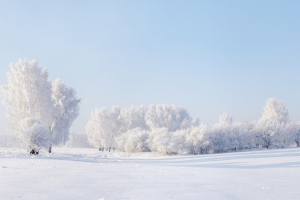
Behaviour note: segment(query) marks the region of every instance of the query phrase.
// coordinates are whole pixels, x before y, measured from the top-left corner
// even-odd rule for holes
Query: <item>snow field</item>
[[[218,154],[197,155],[162,157],[149,157],[149,154],[130,154],[131,157],[126,157],[121,153],[100,152],[95,149],[81,149],[53,148],[53,154],[42,152],[37,156],[30,156],[24,149],[12,148],[0,148],[0,199],[103,199],[107,200],[114,199],[232,199],[298,199],[300,193],[299,189],[300,167],[300,149],[295,148]]]

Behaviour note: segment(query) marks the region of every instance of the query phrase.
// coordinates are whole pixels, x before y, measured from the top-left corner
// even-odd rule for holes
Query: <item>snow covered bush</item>
[[[232,127],[228,127],[228,141],[227,139],[228,145],[227,143],[229,152],[230,151],[233,151],[247,149],[251,148],[251,143],[249,142],[250,136],[250,132],[244,129],[245,128],[243,124],[241,123],[234,123],[230,126]]]
[[[212,147],[214,153],[219,153],[226,152],[228,149],[228,141],[227,143],[228,135],[228,127],[223,127],[219,124],[217,124],[213,126],[210,134],[210,139]]]
[[[30,118],[26,118],[20,122],[20,124],[18,132],[18,138],[25,144],[29,147],[29,150],[31,154],[38,154],[41,147],[42,148],[49,148],[51,143],[51,134],[49,130],[49,128],[47,128],[43,122]]]
[[[187,137],[189,133],[191,130],[191,128],[186,128],[188,129],[184,129],[178,130],[174,132],[170,132],[170,133],[172,136],[173,147],[172,148],[173,154],[187,154],[185,153],[189,152],[189,148],[190,148],[188,143],[187,142]]]
[[[290,145],[296,144],[297,147],[300,147],[300,122],[295,120],[292,120],[288,123],[287,123],[285,127],[284,140],[287,146]]]
[[[158,129],[155,129],[150,132],[148,140],[149,149],[153,152],[157,152],[162,154],[165,155],[169,155],[176,154],[176,147],[173,138],[173,133],[169,132],[167,128],[162,128]]]
[[[202,154],[209,153],[210,147],[210,140],[209,136],[211,128],[210,126],[206,125],[201,125],[199,126],[193,127],[186,130],[188,132],[185,134],[186,140],[186,145],[187,153],[192,154]]]
[[[124,134],[123,134],[116,138],[117,148],[121,151],[134,153],[132,152],[145,152],[149,151],[147,141],[149,133],[146,131],[140,128],[136,128],[131,130],[130,130]]]

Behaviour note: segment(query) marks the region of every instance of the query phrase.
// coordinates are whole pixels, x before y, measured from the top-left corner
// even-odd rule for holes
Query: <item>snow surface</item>
[[[159,157],[154,154],[131,154],[128,158],[128,154],[100,152],[96,149],[54,148],[52,155],[42,151],[39,156],[29,156],[25,149],[15,148],[0,148],[0,199],[100,199],[104,200],[119,199],[156,199],[160,200],[169,199],[231,199],[265,199],[299,199],[300,191],[300,149],[294,148],[290,149],[270,150],[217,154]]]

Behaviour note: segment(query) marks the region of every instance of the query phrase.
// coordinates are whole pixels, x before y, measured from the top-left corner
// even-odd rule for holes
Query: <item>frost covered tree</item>
[[[231,125],[233,121],[232,117],[227,114],[229,113],[225,113],[221,115],[220,115],[219,119],[219,123],[222,125]]]
[[[118,148],[121,151],[134,153],[132,152],[145,152],[149,151],[147,141],[149,134],[147,131],[140,128],[134,128],[136,129],[132,129],[127,132],[123,134],[122,134],[116,138],[116,141]]]
[[[273,120],[281,124],[286,124],[289,120],[289,115],[288,111],[285,107],[282,101],[281,101],[277,99],[271,98],[269,99],[268,99],[264,108],[264,112],[262,114],[260,121],[273,121]]]
[[[278,121],[272,120],[263,120],[265,121],[260,121],[257,128],[258,132],[258,145],[264,148],[269,148],[273,146],[279,147],[281,145],[280,136],[283,130],[283,128],[282,124],[278,123]]]
[[[161,104],[159,105],[150,105],[146,113],[145,119],[147,124],[152,130],[162,128],[167,128],[169,132],[170,131],[173,131],[181,129],[186,128],[192,125],[192,119],[186,109],[183,108],[175,105],[170,106],[168,105]]]
[[[192,154],[201,154],[208,153],[210,148],[210,142],[209,133],[210,135],[211,126],[207,125],[199,125],[201,126],[192,127],[182,131],[187,132],[184,134],[186,138],[186,144],[185,144],[187,151],[187,153]]]
[[[210,139],[214,152],[219,153],[228,151],[230,148],[230,138],[233,139],[234,135],[234,133],[232,133],[232,117],[230,117],[226,112],[219,117],[219,123],[216,124],[211,127]],[[232,137],[229,136],[231,135]]]
[[[51,84],[48,80],[48,73],[45,69],[41,68],[35,60],[20,59],[16,64],[11,64],[10,69],[11,71],[7,73],[8,83],[6,86],[2,86],[1,89],[4,98],[3,103],[8,110],[7,116],[9,120],[9,127],[18,137],[22,142],[32,148],[38,147],[41,143],[28,143],[28,141],[35,141],[34,137],[36,136],[40,141],[43,136],[46,129],[40,127],[45,127],[50,131],[53,120],[53,102],[51,96]],[[30,121],[35,121],[35,123],[28,123],[27,125],[33,126],[26,129],[20,128],[20,122],[25,119],[30,119]],[[27,134],[28,134],[28,130],[32,130],[30,136],[31,140],[25,139]],[[37,132],[41,130],[41,133]]]
[[[221,124],[215,124],[212,128],[210,134],[210,139],[213,149],[213,150],[215,153],[219,153],[226,152],[228,149],[228,145],[227,141],[228,137],[228,126],[225,127],[220,125]]]
[[[226,112],[219,117],[219,122],[213,125],[199,125],[199,119],[193,120],[185,109],[174,105],[151,105],[147,108],[143,107],[136,107],[126,108],[120,111],[119,117],[115,117],[120,124],[122,124],[119,132],[120,136],[116,138],[117,144],[120,151],[135,152],[149,151],[167,155],[178,154],[199,154],[212,152],[217,153],[255,148],[269,148],[273,147],[280,148],[295,144],[300,146],[300,122],[293,120],[289,120],[288,111],[280,100],[270,99],[267,102],[261,117],[258,121],[250,121],[243,123],[233,122],[232,118]],[[110,121],[109,115],[103,116],[103,121]],[[105,135],[99,138],[109,138],[110,133]],[[93,129],[96,132],[102,129],[98,127]],[[100,143],[99,141],[96,146]]]
[[[68,139],[70,130],[70,128],[73,122],[77,117],[79,113],[79,107],[80,101],[81,100],[76,97],[76,91],[72,88],[66,86],[61,80],[57,79],[56,80],[52,82],[52,97],[54,108],[54,117],[51,130],[52,134],[52,140],[53,144],[60,145],[64,145]]]
[[[272,146],[278,147],[282,147],[283,145],[282,136],[284,128],[285,125],[290,121],[288,111],[280,100],[272,98],[271,98],[267,100],[266,105],[264,108],[264,111],[261,118],[258,122],[257,127],[258,132],[257,136],[259,143],[260,141],[260,146],[264,147],[265,148],[269,148]]]
[[[229,127],[227,129],[228,133],[227,134],[227,146],[229,151],[233,151],[247,149],[251,148],[251,141],[249,141],[251,138],[251,133],[245,129],[245,125],[242,123],[234,123]]]
[[[176,154],[176,143],[174,143],[173,137],[173,133],[169,132],[167,128],[161,128],[159,129],[155,129],[151,131],[149,135],[148,140],[149,149],[153,152],[157,152],[165,155],[169,155]]]
[[[284,139],[286,144],[289,145],[293,145],[291,144],[296,143],[296,146],[299,147],[300,147],[300,122],[296,120],[291,120],[290,122],[286,124],[285,128]]]
[[[86,126],[86,132],[88,140],[88,142],[92,145],[96,147],[100,150],[108,149],[110,152],[112,145],[116,144],[115,143],[114,138],[115,137],[119,136],[121,124],[119,118],[120,112],[120,108],[117,106],[113,106],[111,110],[112,111],[110,111],[105,108],[98,108],[94,111],[92,112],[91,117]]]
[[[124,133],[130,130],[137,128],[139,128],[143,130],[148,130],[149,128],[145,120],[145,116],[147,109],[145,106],[133,106],[131,107],[122,109],[119,117],[121,124],[121,132]]]
[[[4,98],[3,103],[8,110],[9,127],[12,132],[16,134],[19,140],[32,148],[38,149],[39,144],[46,148],[45,144],[49,145],[49,152],[51,152],[51,143],[46,142],[48,138],[46,131],[42,127],[46,127],[51,134],[54,144],[64,144],[68,137],[69,129],[72,123],[78,115],[79,105],[80,100],[75,97],[75,90],[67,87],[59,80],[52,82],[48,81],[48,73],[46,69],[41,68],[35,60],[20,59],[16,64],[10,64],[10,72],[7,73],[8,81],[8,85],[0,87]],[[39,141],[44,137],[45,135],[45,143],[39,142],[35,144],[29,144],[28,141]],[[25,118],[27,126],[33,126],[33,128],[27,127],[26,129],[20,128]],[[28,130],[32,130],[32,134],[28,134]],[[34,140],[33,137],[37,137],[38,139]],[[37,133],[37,131],[41,131],[41,133]]]

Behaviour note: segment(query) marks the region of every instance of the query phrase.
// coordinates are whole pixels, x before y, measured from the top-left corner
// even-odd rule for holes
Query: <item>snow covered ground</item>
[[[30,156],[24,149],[12,148],[0,148],[0,199],[103,199],[107,200],[116,199],[156,199],[160,200],[171,199],[228,199],[232,200],[237,199],[273,199],[300,199],[300,149],[294,148],[290,149],[270,150],[217,154],[162,157],[151,157],[147,155],[143,157],[126,157],[122,154],[105,152],[100,153],[95,149],[74,149],[54,148],[52,155],[44,152],[37,156]]]

